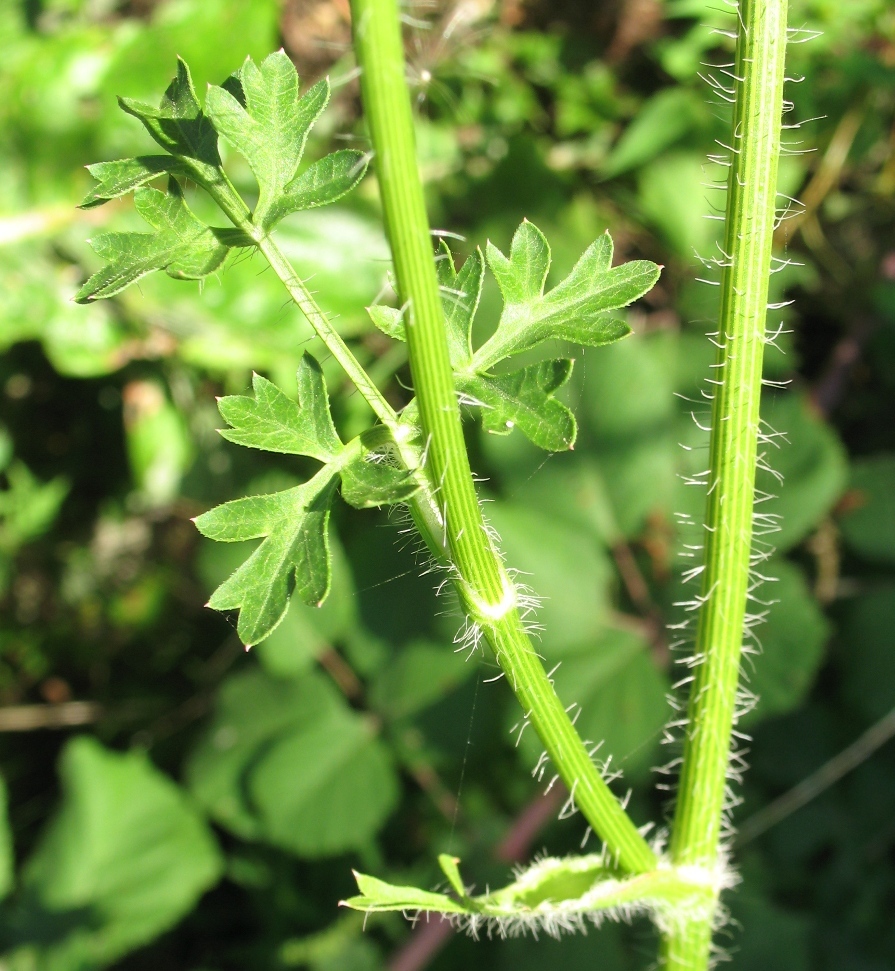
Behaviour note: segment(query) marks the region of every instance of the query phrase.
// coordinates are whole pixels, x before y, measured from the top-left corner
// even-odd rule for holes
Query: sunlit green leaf
[[[229,542],[265,537],[263,541],[248,560],[214,592],[207,605],[218,610],[240,610],[237,631],[245,646],[256,644],[270,633],[283,619],[293,588],[305,603],[316,606],[325,599],[329,591],[330,577],[327,529],[331,504],[335,491],[337,472],[330,465],[326,467],[307,483],[279,493],[237,499],[217,507],[197,518],[196,525],[202,534],[212,539]]]
[[[81,204],[81,209],[90,209],[140,188],[148,182],[166,173],[181,176],[189,174],[188,169],[172,156],[145,156],[89,165],[87,168],[92,177],[98,182]]]
[[[251,241],[235,230],[210,228],[196,218],[187,206],[177,183],[172,178],[167,194],[145,186],[135,193],[135,206],[142,216],[156,231],[152,233],[107,233],[94,238],[90,244],[108,263],[87,280],[74,298],[79,302],[84,303],[113,296],[152,271],[164,269],[171,276],[178,279],[201,279],[218,269],[227,257],[231,246],[253,245]]]
[[[367,159],[364,153],[354,150],[341,150],[324,157],[310,166],[290,183],[272,205],[267,224],[272,224],[292,212],[314,208],[337,201],[354,188],[364,176],[367,166]]]
[[[452,365],[457,371],[469,368],[472,358],[472,325],[480,301],[484,278],[484,259],[478,248],[468,257],[458,273],[455,269],[452,255],[446,243],[442,239],[436,261],[436,267],[445,319],[449,352]]]
[[[233,87],[242,98],[242,102],[224,87],[211,87],[208,92],[206,109],[218,132],[226,137],[247,160],[258,181],[260,193],[254,216],[256,222],[266,228],[287,212],[302,207],[277,204],[296,174],[309,132],[330,99],[328,80],[319,81],[303,96],[299,96],[299,80],[294,66],[283,50],[270,55],[258,66],[249,57],[234,77]],[[298,185],[297,199],[305,199],[309,184]]]
[[[253,376],[253,396],[229,396],[219,399],[218,405],[221,415],[232,427],[220,431],[223,437],[235,443],[269,451],[313,457],[324,463],[335,459],[343,449],[331,419],[327,390],[319,364],[310,354],[304,353],[297,372],[298,401],[292,400],[270,381],[257,374]]]
[[[207,183],[214,181],[219,175],[221,163],[218,147],[218,135],[210,121],[203,113],[195,93],[188,65],[178,57],[178,72],[166,90],[158,109],[130,98],[119,98],[119,103],[125,111],[139,119],[156,142],[173,155],[182,157],[191,174],[197,181]]]
[[[612,312],[628,305],[648,291],[658,279],[660,268],[649,261],[631,261],[612,268],[613,245],[608,233],[602,236],[587,249],[567,278],[545,295],[543,289],[550,263],[550,249],[542,233],[531,223],[525,220],[514,235],[509,258],[489,242],[487,253],[488,262],[503,294],[504,307],[496,332],[474,355],[473,366],[481,373],[509,355],[520,353],[551,339],[567,340],[580,345],[597,346],[614,342],[630,333],[627,324],[612,316]]]

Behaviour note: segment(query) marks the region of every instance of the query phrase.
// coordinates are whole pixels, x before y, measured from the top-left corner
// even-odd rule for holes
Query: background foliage
[[[584,824],[554,821],[563,795],[539,796],[528,775],[540,752],[507,691],[484,663],[451,652],[458,616],[418,572],[395,523],[339,505],[335,518],[333,595],[319,611],[296,603],[273,636],[245,656],[231,625],[201,605],[244,558],[246,549],[201,539],[189,520],[219,501],[301,482],[302,460],[251,453],[221,439],[215,395],[245,393],[254,370],[291,389],[303,351],[319,353],[308,326],[256,260],[238,261],[201,287],[156,275],[111,301],[77,308],[70,298],[98,262],[83,240],[100,228],[141,228],[129,201],[76,213],[91,184],[83,164],[149,151],[148,136],[116,107],[115,95],[155,102],[183,55],[200,89],[283,44],[307,84],[329,72],[336,95],[309,143],[309,156],[365,145],[342,2],[7,0],[0,7],[4,67],[0,79],[0,396],[0,752],[8,805],[0,832],[0,966],[15,971],[314,969],[418,968],[402,920],[361,921],[335,904],[353,891],[352,865],[396,882],[436,884],[435,854],[456,853],[479,887],[504,881],[509,862],[578,849]],[[564,699],[582,704],[579,726],[622,768],[638,820],[662,813],[650,769],[668,759],[660,744],[675,672],[673,627],[684,618],[687,518],[700,519],[702,491],[683,484],[704,467],[699,388],[710,364],[714,288],[696,282],[715,239],[704,161],[723,131],[699,65],[724,51],[706,21],[723,17],[696,0],[539,3],[471,1],[414,10],[407,40],[419,105],[419,141],[434,224],[469,239],[450,241],[460,257],[489,238],[504,250],[523,216],[542,228],[554,247],[553,282],[608,225],[621,259],[643,257],[666,265],[659,286],[629,314],[636,336],[614,347],[581,351],[567,395],[582,428],[575,452],[546,458],[517,433],[498,438],[471,424],[468,443],[511,565],[526,570],[543,601],[541,648]],[[895,13],[885,0],[794,0],[791,20],[825,32],[791,51],[796,118],[821,118],[792,137],[819,150],[785,159],[782,191],[801,200],[779,230],[784,255],[798,262],[773,277],[784,330],[767,370],[792,388],[767,394],[764,417],[791,440],[769,459],[786,481],[765,480],[781,519],[761,647],[749,679],[757,695],[740,821],[789,790],[895,707],[895,423]],[[890,743],[822,795],[737,850],[744,880],[729,906],[746,931],[730,935],[735,969],[895,968],[895,751]],[[387,291],[386,250],[371,178],[343,204],[286,218],[277,238],[397,405],[405,398],[404,350],[374,330],[363,308]],[[559,943],[438,941],[438,927],[420,928],[431,968],[646,967],[653,949],[645,924]],[[366,418],[332,361],[323,361],[339,429],[353,435]],[[233,151],[228,161],[251,192],[252,175]],[[500,306],[490,283],[479,320]]]

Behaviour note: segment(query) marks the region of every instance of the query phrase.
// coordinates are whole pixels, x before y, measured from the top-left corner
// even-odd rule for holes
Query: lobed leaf
[[[556,359],[537,363],[507,374],[491,375],[470,375],[459,380],[458,387],[462,394],[468,395],[483,406],[482,414],[483,426],[489,433],[506,434],[518,427],[535,445],[552,452],[568,450],[573,447],[577,433],[577,425],[573,414],[567,407],[553,397],[556,391],[568,381],[574,363],[568,359]]]
[[[298,398],[295,402],[264,377],[253,376],[254,396],[228,396],[219,400],[220,413],[232,427],[220,430],[223,436],[237,444],[285,454],[304,455],[321,461],[324,467],[307,483],[278,493],[237,499],[212,509],[195,520],[198,529],[209,538],[227,543],[264,538],[258,549],[213,593],[208,606],[220,610],[240,610],[236,631],[247,647],[266,639],[284,618],[293,589],[309,605],[320,606],[328,594],[331,576],[327,524],[339,477],[344,500],[358,509],[404,501],[419,488],[414,478],[391,457],[391,438],[378,426],[344,446],[338,437],[331,416],[325,382],[318,362],[306,352],[297,370]]]
[[[240,610],[236,633],[248,648],[267,637],[284,618],[293,589],[309,605],[319,606],[328,594],[330,583],[330,558],[327,531],[330,510],[335,491],[337,468],[328,464],[308,483],[277,493],[234,500],[213,509],[194,520],[202,535],[220,541],[233,542],[264,537],[264,541],[231,577],[217,588],[207,604],[217,610]]]
[[[556,338],[590,346],[613,343],[631,332],[626,323],[610,315],[644,294],[657,280],[661,268],[646,261],[633,261],[612,269],[612,242],[607,232],[590,246],[565,280],[545,296],[544,288],[550,265],[550,247],[539,229],[525,220],[514,235],[509,258],[489,243],[487,260],[504,297],[504,308],[495,333],[479,350],[472,351],[472,328],[483,288],[485,260],[478,248],[456,272],[449,248],[442,240],[436,262],[450,356],[458,392],[465,404],[482,407],[483,426],[491,433],[506,434],[517,427],[535,444],[551,452],[573,448],[578,427],[570,410],[553,396],[571,375],[572,361],[564,358],[547,361],[504,374],[493,374],[492,368],[506,358]],[[377,305],[367,308],[374,325],[394,339],[407,340],[402,310]]]
[[[314,208],[337,201],[355,187],[361,180],[366,172],[368,161],[365,154],[356,150],[341,150],[330,154],[314,163],[291,181],[282,194],[271,205],[266,225],[271,225],[292,212]]]
[[[598,346],[614,342],[631,333],[627,324],[611,316],[612,312],[628,305],[648,291],[658,279],[660,267],[648,261],[632,261],[611,268],[613,246],[607,232],[586,250],[568,277],[545,295],[543,289],[550,263],[549,247],[542,233],[532,224],[525,220],[514,235],[509,258],[489,242],[486,256],[504,297],[504,308],[495,333],[475,354],[473,364],[477,372],[485,371],[508,356],[533,348],[547,340],[559,339],[586,346]]]
[[[211,86],[208,92],[206,110],[218,132],[228,139],[247,160],[258,182],[260,193],[254,220],[266,229],[289,210],[277,205],[297,171],[309,132],[328,102],[330,94],[328,79],[321,80],[303,96],[299,96],[299,80],[293,64],[283,50],[270,55],[258,66],[249,57],[233,78],[230,88],[241,95],[241,100],[224,87]],[[303,197],[300,190],[296,198]]]
[[[157,156],[141,156],[133,158],[95,164],[87,166],[87,170],[99,184],[93,188],[79,207],[85,209],[93,208],[140,188],[150,181],[165,173],[182,176],[188,174],[186,167],[175,157],[164,155]]]
[[[459,371],[469,369],[473,356],[471,340],[472,325],[480,301],[484,280],[484,259],[479,248],[465,261],[459,272],[455,271],[452,255],[446,243],[442,239],[439,254],[436,258],[436,267],[444,312],[450,358],[453,368]]]
[[[203,112],[196,96],[188,65],[179,57],[177,74],[166,90],[157,109],[134,99],[118,98],[122,109],[140,120],[154,140],[174,156],[180,156],[194,178],[205,185],[216,180],[221,176],[221,161],[218,149],[218,134],[210,120]]]
[[[362,447],[341,467],[341,493],[346,502],[358,509],[376,507],[405,501],[418,490],[419,486],[409,471],[391,461],[391,455]]]
[[[91,243],[96,253],[108,261],[107,265],[91,276],[77,292],[75,301],[85,303],[113,296],[147,274],[163,269],[175,279],[200,279],[220,268],[232,247],[253,245],[251,240],[239,231],[208,227],[194,216],[184,201],[178,183],[171,178],[167,194],[145,186],[135,193],[135,203],[139,212],[156,232],[150,233],[107,233],[94,238]]]
[[[269,451],[313,457],[324,463],[337,459],[344,447],[337,434],[330,413],[328,396],[320,365],[307,351],[302,358],[297,371],[298,401],[292,400],[270,381],[257,374],[253,376],[254,397],[237,395],[220,398],[218,404],[221,415],[233,427],[219,431],[223,437],[237,444]]]

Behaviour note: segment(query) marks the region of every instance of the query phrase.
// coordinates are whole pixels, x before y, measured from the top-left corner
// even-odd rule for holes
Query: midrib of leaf
[[[725,251],[731,259],[722,276],[716,375],[722,379],[713,399],[709,482],[705,532],[706,556],[695,652],[703,660],[695,667],[688,711],[688,723],[670,849],[674,865],[717,867],[749,579],[759,410],[769,276],[776,205],[776,186],[783,100],[787,0],[742,0],[736,15],[740,18],[733,77],[737,77],[725,234]],[[670,971],[703,971],[708,965],[712,931],[710,918],[683,922],[663,938],[663,967]]]
[[[443,511],[451,559],[459,575],[458,590],[470,618],[479,623],[511,685],[567,785],[574,791],[576,804],[625,868],[636,873],[653,868],[656,857],[600,776],[549,681],[514,604],[515,592],[485,529],[471,477],[453,381],[445,325],[416,158],[398,9],[395,0],[352,0],[352,14],[365,113],[372,138],[385,218],[401,299],[407,302],[406,322],[412,372],[425,439],[429,479],[438,484],[438,501]]]

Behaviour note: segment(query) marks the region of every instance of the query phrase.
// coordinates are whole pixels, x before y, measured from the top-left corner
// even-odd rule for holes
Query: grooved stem
[[[635,873],[655,867],[655,856],[596,769],[559,700],[524,629],[516,604],[516,591],[485,528],[471,476],[451,369],[432,246],[415,152],[413,125],[396,0],[352,0],[355,48],[360,65],[364,109],[375,152],[374,158],[401,301],[406,304],[405,317],[411,369],[425,440],[426,470],[443,514],[446,544],[464,609],[484,633],[533,727],[538,732],[561,778],[574,794],[575,803],[624,868]]]
[[[722,381],[714,394],[705,534],[706,556],[695,650],[697,659],[688,710],[688,728],[670,847],[673,864],[713,869],[720,867],[719,850],[748,591],[762,367],[770,265],[776,206],[776,180],[780,141],[786,38],[786,0],[741,0],[734,74],[737,79],[726,216],[725,255],[730,259],[722,274],[717,369]],[[703,971],[708,965],[712,928],[709,920],[701,919],[685,923],[663,938],[663,955],[666,971]]]

